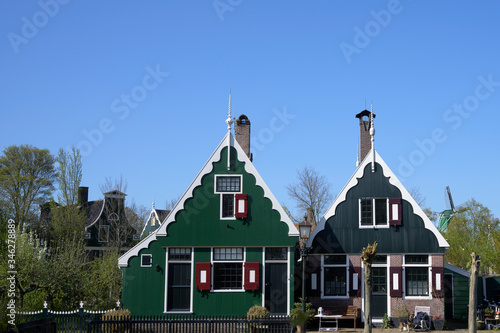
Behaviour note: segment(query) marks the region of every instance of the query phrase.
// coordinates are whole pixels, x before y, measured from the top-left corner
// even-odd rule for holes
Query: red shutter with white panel
[[[248,212],[248,198],[247,194],[242,193],[240,194],[236,194],[235,197],[235,217],[238,218],[247,218]]]
[[[389,198],[389,225],[401,225],[402,220],[401,203],[401,198]]]

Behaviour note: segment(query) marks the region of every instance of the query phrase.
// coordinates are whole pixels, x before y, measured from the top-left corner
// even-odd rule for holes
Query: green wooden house
[[[170,212],[170,210],[166,210],[160,209],[155,208],[155,204],[153,200],[152,209],[150,213],[141,233],[140,238],[143,239],[150,234],[156,230],[163,222]]]
[[[293,260],[294,248],[298,240],[298,231],[259,174],[251,160],[250,147],[250,121],[243,114],[236,122],[235,137],[231,132],[232,119],[228,116],[228,132],[160,227],[119,258],[119,266],[123,273],[122,304],[135,315],[187,314],[204,315],[245,315],[250,307],[257,305],[265,306],[274,314],[289,314],[294,298],[293,282],[294,267]]]
[[[449,245],[423,211],[374,148],[374,139],[373,114],[366,110],[356,116],[359,120],[361,135],[361,161],[353,175],[339,194],[318,225],[312,232],[307,244],[310,249],[307,266],[309,277],[307,294],[314,307],[328,307],[354,305],[364,311],[363,306],[364,289],[363,266],[360,256],[362,249],[369,244],[378,243],[377,251],[378,255],[373,264],[373,281],[372,316],[374,323],[381,323],[385,313],[394,318],[395,304],[403,302],[410,312],[414,312],[415,306],[430,306],[431,315],[444,315],[443,281],[444,277],[444,254]]]

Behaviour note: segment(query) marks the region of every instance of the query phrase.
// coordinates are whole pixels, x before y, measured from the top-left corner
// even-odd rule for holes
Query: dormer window
[[[235,219],[235,210],[236,206],[235,199],[235,195],[241,193],[242,185],[242,175],[231,176],[227,175],[215,175],[215,193],[220,193],[221,211],[221,219]]]

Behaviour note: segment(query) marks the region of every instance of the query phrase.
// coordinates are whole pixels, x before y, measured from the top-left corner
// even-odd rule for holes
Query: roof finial
[[[372,172],[376,171],[375,170],[375,157],[374,140],[375,132],[373,120],[373,104],[371,104],[370,123],[370,131],[371,141],[372,159]]]
[[[360,162],[360,155],[359,151],[360,147],[359,146],[359,142],[357,145],[357,156],[356,167],[358,167]]]
[[[230,89],[229,102],[228,113],[228,117],[226,120],[227,127],[228,133],[227,138],[228,142],[227,147],[228,147],[227,152],[227,158],[228,156],[227,163],[227,169],[230,170],[230,165],[231,167],[230,161],[231,145],[232,147],[231,139],[232,141],[231,134],[231,126],[233,123],[233,121],[231,117],[231,91]]]
[[[227,129],[229,131],[231,130],[231,126],[233,122],[232,118],[231,109],[231,92],[230,90],[229,101],[228,114],[228,118],[226,119]]]
[[[152,208],[155,209],[155,197],[153,197]]]

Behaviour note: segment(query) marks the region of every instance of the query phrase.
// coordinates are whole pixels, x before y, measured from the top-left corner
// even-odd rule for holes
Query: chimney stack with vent
[[[253,160],[253,156],[250,152],[250,121],[246,115],[242,114],[236,121],[235,132],[235,137],[237,141],[243,150],[251,161]]]
[[[364,159],[371,149],[370,122],[370,114],[371,112],[366,109],[356,115],[359,120],[360,132],[360,162],[364,160]],[[375,118],[375,114],[373,114],[373,118]]]
[[[88,203],[88,193],[89,187],[79,187],[78,190],[78,204],[83,207],[84,206]]]

